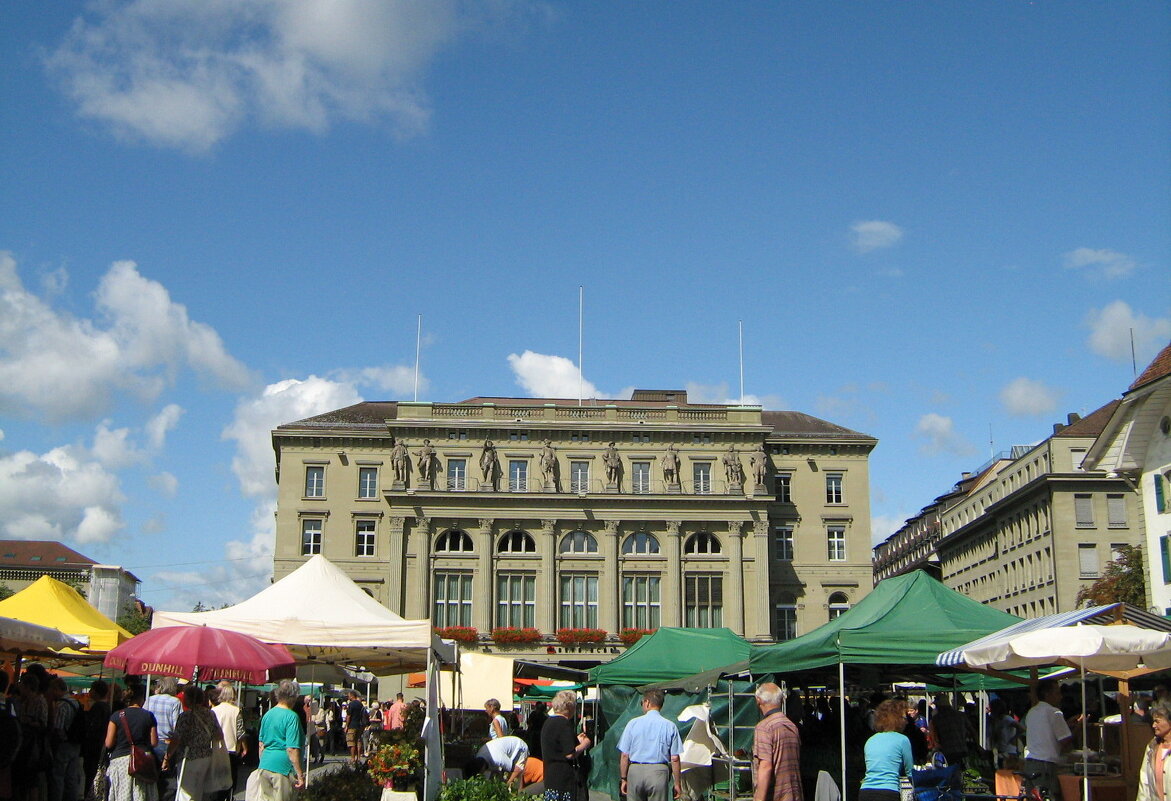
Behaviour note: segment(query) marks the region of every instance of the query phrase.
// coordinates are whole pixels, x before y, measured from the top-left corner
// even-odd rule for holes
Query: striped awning
[[[1025,620],[954,649],[939,654],[935,663],[940,666],[955,667],[964,665],[963,651],[973,648],[985,646],[1004,641],[1031,631],[1084,624],[1107,625],[1117,622],[1127,622],[1148,629],[1171,632],[1171,620],[1125,603],[1116,603],[1076,610]]]

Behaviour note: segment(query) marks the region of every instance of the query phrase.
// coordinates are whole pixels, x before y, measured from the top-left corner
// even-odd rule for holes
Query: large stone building
[[[278,485],[275,575],[283,577],[313,554],[322,553],[390,609],[409,618],[430,617],[437,626],[474,626],[486,648],[495,628],[533,627],[544,636],[528,656],[560,659],[554,633],[561,628],[600,628],[608,634],[604,654],[624,628],[725,626],[757,642],[789,638],[824,623],[860,599],[871,587],[868,459],[876,439],[797,412],[763,411],[760,407],[689,403],[683,391],[635,391],[631,400],[593,401],[480,397],[458,403],[368,402],[280,426],[273,433]]]
[[[1114,401],[1082,419],[1071,413],[1066,425],[1056,424],[1052,435],[1035,446],[1020,446],[978,473],[965,491],[939,511],[940,531],[937,546],[942,582],[976,600],[1023,617],[1032,617],[1076,609],[1078,591],[1100,578],[1103,565],[1115,558],[1118,545],[1136,545],[1142,542],[1143,512],[1139,497],[1125,480],[1082,468],[1083,459],[1119,403]]]
[[[136,602],[138,578],[120,566],[100,564],[57,541],[0,540],[0,582],[14,592],[24,589],[42,576],[48,575],[78,589],[94,607],[114,621]]]

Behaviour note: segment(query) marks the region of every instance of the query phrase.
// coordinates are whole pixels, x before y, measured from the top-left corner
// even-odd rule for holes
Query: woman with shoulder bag
[[[158,795],[156,781],[129,775],[131,748],[136,746],[151,754],[158,741],[156,720],[153,714],[141,708],[145,694],[140,686],[128,690],[125,699],[125,708],[113,714],[109,720],[104,744],[110,756],[108,774],[110,782],[109,801],[157,801]]]
[[[204,795],[213,790],[209,783],[213,743],[223,742],[223,734],[218,721],[207,704],[206,697],[203,689],[191,682],[184,690],[184,699],[189,708],[178,717],[162,766],[164,770],[181,760],[177,772],[176,801],[203,801]],[[181,757],[176,757],[181,750]]]

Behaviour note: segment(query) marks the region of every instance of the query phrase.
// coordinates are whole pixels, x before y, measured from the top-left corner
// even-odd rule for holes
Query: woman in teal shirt
[[[876,733],[867,740],[864,747],[866,772],[860,788],[858,801],[899,801],[899,780],[901,776],[910,776],[913,764],[910,740],[901,732],[905,724],[906,702],[891,699],[883,702],[876,709],[875,720]]]
[[[262,718],[258,737],[261,749],[258,769],[249,776],[246,788],[246,798],[250,801],[289,801],[294,788],[301,788],[304,784],[302,768],[300,761],[303,734],[300,715],[292,708],[300,696],[300,688],[296,681],[285,679],[280,682],[275,692],[277,705],[270,709]],[[290,781],[290,774],[296,777]]]

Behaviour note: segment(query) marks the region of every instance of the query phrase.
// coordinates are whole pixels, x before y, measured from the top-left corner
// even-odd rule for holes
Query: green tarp
[[[638,686],[676,679],[745,660],[752,648],[748,642],[726,628],[659,628],[652,634],[644,636],[622,655],[589,671],[590,684]]]
[[[977,602],[946,587],[922,571],[883,580],[856,605],[834,620],[802,636],[776,645],[754,648],[749,658],[752,675],[781,674],[823,668],[841,663],[895,665],[909,668],[928,667],[934,670],[938,655],[1020,621],[1017,617]]]

